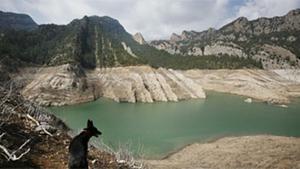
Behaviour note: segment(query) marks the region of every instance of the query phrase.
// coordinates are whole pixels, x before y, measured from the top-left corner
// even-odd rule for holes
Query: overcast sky
[[[38,24],[54,23],[57,24],[66,24],[76,18],[81,18],[85,15],[97,15],[101,16],[106,15],[118,19],[128,32],[132,33],[141,32],[146,40],[161,39],[166,39],[174,32],[180,34],[184,30],[192,30],[201,31],[211,27],[218,28],[240,16],[244,16],[250,19],[254,19],[258,17],[264,16],[268,17],[284,15],[290,10],[300,7],[300,0],[0,0],[0,10],[29,14]]]

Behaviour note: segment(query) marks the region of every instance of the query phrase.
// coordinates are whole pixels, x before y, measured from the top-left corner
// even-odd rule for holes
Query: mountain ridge
[[[270,68],[287,68],[300,67],[300,48],[299,44],[300,34],[300,9],[295,9],[280,17],[279,16],[271,18],[262,17],[254,20],[249,20],[244,17],[240,17],[217,30],[213,28],[199,32],[195,31],[182,31],[181,35],[172,34],[169,40],[158,40],[150,42],[150,44],[158,49],[167,51],[172,54],[177,54],[189,56],[218,55],[226,55],[238,57],[246,57],[251,58],[262,63],[263,67],[267,69]]]
[[[0,32],[8,29],[23,30],[33,30],[37,28],[38,26],[38,25],[29,15],[25,14],[17,14],[10,12],[8,12],[0,11]]]
[[[0,39],[0,55],[3,59],[1,60],[2,64],[11,68],[16,67],[29,65],[48,66],[62,65],[70,63],[75,64],[79,64],[85,68],[126,66],[141,65],[149,65],[153,67],[161,67],[177,69],[210,68],[208,69],[229,68],[249,68],[253,67],[260,68],[261,66],[258,62],[250,58],[229,58],[227,55],[221,58],[213,53],[205,57],[184,58],[180,52],[174,55],[164,51],[158,50],[144,41],[141,34],[139,38],[143,44],[137,42],[132,35],[128,33],[118,20],[105,16],[101,17],[97,16],[84,16],[83,18],[75,19],[68,24],[64,25],[46,24],[40,25],[35,29],[31,31],[10,29],[3,33]]]

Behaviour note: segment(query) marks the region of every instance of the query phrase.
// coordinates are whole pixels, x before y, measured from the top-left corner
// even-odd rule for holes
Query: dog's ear
[[[87,128],[92,128],[93,126],[93,121],[89,120],[87,122]]]

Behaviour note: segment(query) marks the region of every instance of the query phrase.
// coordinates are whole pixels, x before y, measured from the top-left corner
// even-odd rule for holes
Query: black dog
[[[88,169],[87,153],[88,149],[88,145],[89,139],[93,136],[97,137],[102,134],[95,126],[94,128],[93,122],[90,120],[88,120],[87,124],[87,128],[84,129],[80,134],[73,138],[73,139],[70,144],[69,149],[69,169]]]

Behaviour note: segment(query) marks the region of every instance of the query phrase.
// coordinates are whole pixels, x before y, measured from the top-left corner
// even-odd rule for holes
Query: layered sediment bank
[[[193,80],[188,78],[181,73],[173,70],[169,70],[162,68],[156,69],[146,66],[109,68],[103,69],[88,70],[84,71],[80,67],[69,65],[62,65],[64,66],[42,68],[37,72],[30,83],[23,88],[22,94],[30,100],[46,106],[54,105],[55,106],[91,101],[100,97],[106,97],[118,102],[129,102],[133,103],[138,102],[144,102],[151,103],[155,101],[174,101],[190,99],[202,98],[206,97],[205,93],[200,85]]]
[[[30,100],[46,106],[56,106],[81,103],[91,101],[101,97],[106,97],[118,102],[144,102],[151,103],[157,101],[176,101],[189,99],[206,98],[205,90],[210,90],[246,96],[255,100],[278,104],[285,104],[290,102],[290,97],[300,97],[300,84],[299,80],[300,74],[300,70],[257,70],[251,69],[229,70],[190,70],[184,71],[161,68],[155,69],[148,66],[139,66],[121,67],[90,70],[84,70],[79,66],[67,64],[61,66],[41,68],[30,68],[36,71],[21,71],[22,73],[12,76],[18,79],[21,77],[26,79],[26,84],[21,93]]]

